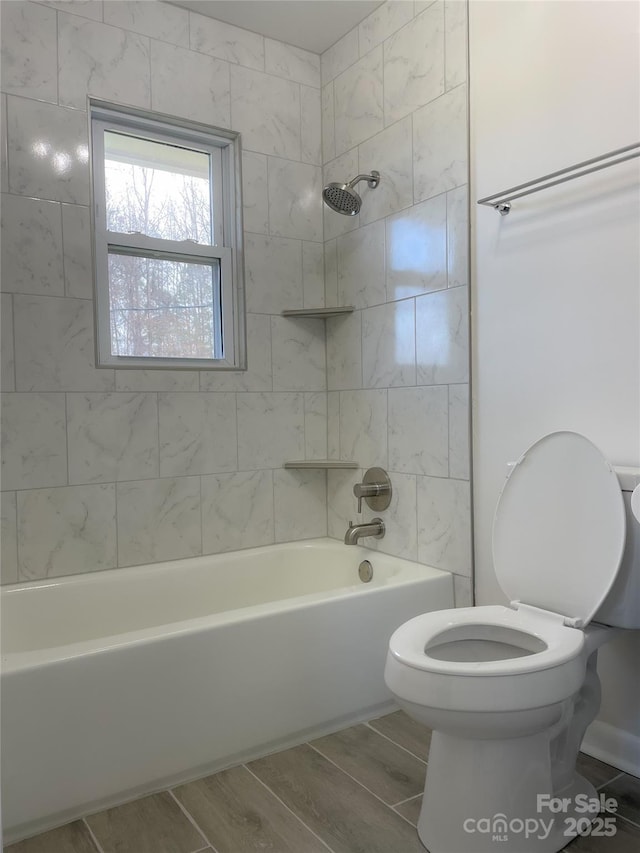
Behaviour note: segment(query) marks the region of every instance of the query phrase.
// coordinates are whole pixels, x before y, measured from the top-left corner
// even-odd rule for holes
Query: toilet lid
[[[532,445],[513,467],[498,499],[493,525],[493,552],[497,579],[508,598],[561,614],[585,626],[589,622],[606,596],[617,574],[624,548],[626,524],[623,497],[615,471],[598,449],[582,435],[564,431],[549,434]]]

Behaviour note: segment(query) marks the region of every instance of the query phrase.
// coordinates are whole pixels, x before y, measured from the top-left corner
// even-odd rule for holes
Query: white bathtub
[[[382,677],[388,639],[398,625],[419,613],[453,606],[452,576],[440,571],[325,538],[186,560],[11,586],[2,588],[2,812],[6,843],[138,794],[201,776],[223,767],[367,717],[392,706]],[[366,585],[358,579],[358,565],[366,557],[373,564],[374,579]]]

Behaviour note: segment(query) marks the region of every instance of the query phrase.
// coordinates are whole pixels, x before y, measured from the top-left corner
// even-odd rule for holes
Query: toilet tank
[[[631,511],[631,496],[633,491],[640,483],[640,469],[627,467],[614,467],[622,489],[625,507],[627,527],[625,548],[620,568],[613,585],[605,600],[592,619],[597,622],[618,627],[636,629],[640,628],[640,522]]]

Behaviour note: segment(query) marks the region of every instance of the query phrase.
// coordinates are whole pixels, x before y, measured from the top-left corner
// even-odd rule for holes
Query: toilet
[[[418,829],[420,839],[430,853],[487,853],[499,850],[515,853],[555,853],[581,831],[587,831],[598,801],[594,787],[576,772],[576,759],[585,730],[599,712],[600,685],[596,670],[597,649],[621,628],[640,628],[640,522],[633,513],[639,502],[640,469],[614,469],[590,441],[575,432],[550,433],[532,445],[511,468],[497,503],[493,531],[493,552],[496,576],[511,606],[482,606],[432,612],[409,620],[391,635],[384,679],[402,709],[433,730]]]

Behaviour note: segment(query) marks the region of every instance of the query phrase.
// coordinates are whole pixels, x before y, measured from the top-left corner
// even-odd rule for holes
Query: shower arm
[[[370,174],[362,174],[358,175],[347,184],[348,188],[353,188],[358,183],[362,181],[367,181],[369,187],[373,188],[377,187],[380,181],[380,172],[373,170]]]

